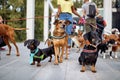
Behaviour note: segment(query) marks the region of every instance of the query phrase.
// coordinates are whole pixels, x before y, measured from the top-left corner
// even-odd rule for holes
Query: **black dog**
[[[30,55],[30,63],[31,65],[35,65],[35,61],[37,61],[37,66],[41,66],[40,62],[48,57],[50,57],[49,63],[50,61],[51,63],[52,55],[52,54],[56,54],[54,52],[54,46],[51,46],[47,48],[43,49],[38,49],[37,47],[40,43],[38,40],[34,39],[28,39],[30,40],[26,40],[24,43],[24,46],[28,45],[27,46],[27,48],[30,49],[31,54]]]
[[[85,37],[88,41],[89,39],[90,45],[85,45],[82,52],[81,52],[80,56],[78,60],[80,64],[81,65],[82,65],[81,73],[82,71],[83,73],[86,69],[85,65],[92,65],[91,70],[91,71],[95,73],[96,72],[95,67],[97,61],[98,55],[98,48],[97,48],[100,43],[101,43],[99,38],[92,34],[92,32],[89,32],[85,34],[84,37],[84,39]]]
[[[111,39],[110,40],[104,43],[99,44],[98,47],[98,52],[99,50],[102,55],[103,53],[103,58],[105,58],[105,55],[106,51],[110,49],[110,58],[112,58],[112,45],[116,44],[115,43],[115,40]]]
[[[83,73],[86,69],[85,65],[91,65],[92,67],[91,66],[91,71],[95,73],[96,72],[95,67],[97,60],[98,55],[98,51],[97,48],[91,45],[86,46],[86,44],[83,50],[80,55],[80,56],[78,60],[80,64],[81,65],[82,65],[81,73],[82,71]]]

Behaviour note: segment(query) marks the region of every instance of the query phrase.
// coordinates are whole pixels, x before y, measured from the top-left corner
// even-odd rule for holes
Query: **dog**
[[[54,64],[57,65],[58,65],[58,62],[62,63],[63,61],[64,48],[65,50],[66,48],[66,53],[65,51],[66,55],[66,59],[68,59],[68,36],[65,31],[65,27],[68,23],[69,25],[69,21],[57,20],[56,19],[54,23],[55,27],[55,28],[53,32],[53,37],[52,38],[55,52],[55,59]],[[60,55],[60,47],[62,49],[62,53]],[[58,59],[60,56],[60,60]]]
[[[110,57],[111,60],[112,58],[112,47],[115,43],[115,40],[111,39],[110,40],[104,43],[103,42],[98,45],[98,51],[100,51],[100,54],[103,54],[103,59],[107,58],[106,57],[106,53],[108,53]]]
[[[117,29],[112,29],[112,32],[111,32],[112,34],[109,34],[109,35],[105,34],[103,35],[104,40],[102,41],[104,43],[104,45],[101,44],[101,46],[99,46],[99,49],[101,50],[101,53],[102,53],[102,50],[104,53],[103,53],[103,59],[105,59],[106,58],[106,53],[108,53],[110,57],[110,59],[113,59],[113,57],[112,57],[112,53],[114,53],[114,57],[117,58],[117,51],[119,50],[119,42],[120,42],[120,36],[119,36],[119,31]],[[107,46],[107,48],[105,49],[105,46]],[[103,48],[104,48],[104,49]],[[104,51],[103,50],[104,50]]]
[[[73,41],[73,42],[77,47],[78,48],[77,53],[79,52],[82,47],[82,50],[85,44],[85,41],[83,36],[83,32],[80,30],[78,30],[78,34],[76,35],[72,35],[70,36],[72,41]]]
[[[85,35],[90,43],[89,45],[87,44],[86,43],[78,59],[78,63],[79,61],[80,65],[82,65],[82,67],[81,72],[85,72],[86,68],[85,66],[87,65],[91,65],[92,67],[91,66],[91,70],[93,73],[97,73],[96,72],[95,66],[97,61],[98,55],[98,48],[97,48],[99,44],[94,40],[96,40],[94,36],[91,35],[91,32],[87,33]]]
[[[16,56],[20,56],[19,50],[17,45],[16,44],[15,38],[14,35],[15,34],[14,31],[17,30],[26,30],[26,28],[13,28],[8,25],[4,24],[0,24],[0,35],[3,39],[3,40],[8,47],[9,49],[9,51],[7,55],[10,55],[11,51],[11,47],[9,41],[11,41],[14,45],[16,49]]]
[[[78,59],[78,60],[80,64],[81,66],[82,64],[82,67],[81,72],[85,72],[86,68],[85,65],[91,65],[92,67],[91,66],[91,70],[94,74],[96,71],[95,66],[97,61],[98,53],[97,48],[93,46],[89,45],[86,46],[86,44],[82,52],[81,53],[79,58]]]
[[[28,39],[30,40],[26,40],[24,43],[24,46],[27,46],[28,50],[29,48],[31,53],[30,56],[30,63],[31,65],[35,65],[35,62],[37,62],[37,66],[41,66],[40,62],[48,57],[50,57],[49,63],[50,61],[51,63],[52,57],[52,55],[56,54],[54,52],[54,46],[51,46],[47,48],[41,49],[38,48],[38,47],[40,43],[38,40],[34,39]]]

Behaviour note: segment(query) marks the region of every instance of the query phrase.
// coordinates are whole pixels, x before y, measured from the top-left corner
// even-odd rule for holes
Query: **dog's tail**
[[[15,30],[28,30],[28,28],[12,28]]]

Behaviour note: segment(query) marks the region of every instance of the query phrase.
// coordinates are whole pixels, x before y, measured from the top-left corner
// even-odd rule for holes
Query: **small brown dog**
[[[75,35],[71,36],[72,41],[75,43],[75,46],[76,44],[79,49],[77,50],[77,54],[80,50],[80,49],[84,47],[85,43],[84,37],[83,36],[83,32],[80,30],[78,30],[78,34],[74,36]]]
[[[119,52],[120,46],[120,35],[118,34],[112,34],[114,33],[107,35],[105,34],[103,35],[104,39],[102,42],[104,43],[110,43],[110,41],[114,41],[114,43],[110,44],[107,51],[110,53],[110,59],[113,59],[112,54],[113,53],[114,53],[114,57],[117,58],[119,58],[117,56],[117,52]],[[103,58],[107,58],[104,56],[106,56],[104,52]],[[108,45],[109,44],[107,44],[107,45]]]
[[[55,20],[54,25],[55,23],[55,28],[53,32],[53,42],[55,53],[55,60],[54,64],[57,65],[58,65],[58,60],[61,64],[63,61],[64,48],[65,50],[66,48],[66,59],[68,59],[68,35],[66,34],[63,26],[69,23],[67,22],[69,21]],[[62,49],[62,53],[60,54],[60,47]],[[60,62],[59,59],[57,58],[59,58],[60,55]]]
[[[11,47],[9,41],[10,40],[14,45],[16,49],[16,56],[20,56],[19,50],[18,49],[18,45],[17,47],[16,42],[14,36],[14,30],[27,30],[24,28],[13,28],[8,25],[4,24],[0,24],[0,36],[2,36],[4,41],[7,46],[8,44],[9,52],[7,55],[10,55],[11,51]]]

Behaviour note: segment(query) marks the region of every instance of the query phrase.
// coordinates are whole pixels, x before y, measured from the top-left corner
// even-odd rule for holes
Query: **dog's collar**
[[[32,52],[30,53],[35,55],[39,50],[38,47],[33,54]]]
[[[38,53],[39,49],[37,48],[34,53],[31,53],[33,57],[34,56],[36,58],[40,58],[42,61],[44,57],[44,53],[40,56],[35,56],[36,53]]]
[[[36,50],[35,48],[35,52],[30,54],[30,64],[33,63],[33,58],[35,54],[39,51],[38,47]]]
[[[67,35],[65,34],[62,36],[57,37],[59,36],[51,36],[52,38],[57,39],[61,39],[65,37]]]

